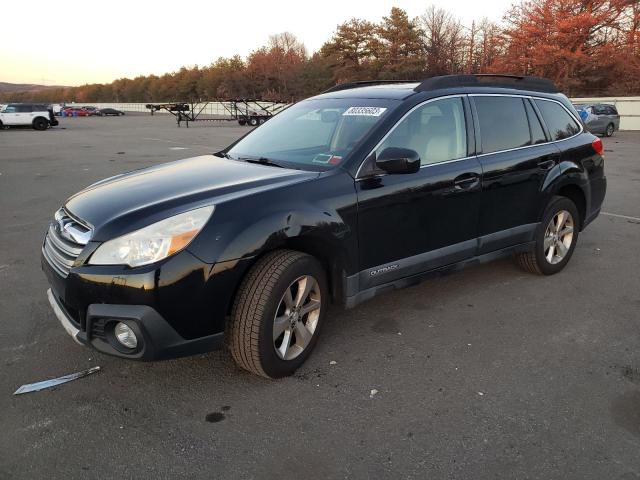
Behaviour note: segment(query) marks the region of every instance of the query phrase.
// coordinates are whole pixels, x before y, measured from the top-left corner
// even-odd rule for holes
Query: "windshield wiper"
[[[281,168],[288,168],[283,165],[276,162],[268,158],[264,157],[238,157],[238,160],[247,161],[245,162],[253,163],[257,163],[257,164],[273,166]]]

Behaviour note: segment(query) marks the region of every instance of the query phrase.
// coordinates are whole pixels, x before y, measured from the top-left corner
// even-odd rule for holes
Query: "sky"
[[[118,78],[170,72],[185,66],[206,66],[219,57],[237,54],[245,57],[253,50],[267,43],[270,34],[289,31],[305,44],[309,52],[317,50],[333,33],[337,25],[355,17],[377,22],[395,6],[403,9],[412,17],[419,16],[431,5],[445,9],[467,25],[484,17],[498,22],[514,0],[433,0],[424,2],[413,0],[326,0],[320,2],[285,0],[258,1],[254,0],[224,1],[184,0],[180,1],[116,0],[101,2],[90,0],[32,0],[2,2],[3,40],[0,44],[0,81],[15,83],[29,83],[73,86],[88,83],[106,83]],[[10,19],[28,19],[24,21],[6,21]]]

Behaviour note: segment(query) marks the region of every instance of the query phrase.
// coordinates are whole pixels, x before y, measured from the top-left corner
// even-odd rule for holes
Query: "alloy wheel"
[[[551,264],[556,264],[560,262],[565,258],[571,247],[573,240],[575,223],[571,214],[565,210],[560,210],[553,216],[548,225],[544,237],[544,254],[547,261]]]
[[[273,326],[273,344],[279,358],[283,360],[292,360],[301,354],[309,344],[316,330],[320,316],[321,304],[321,295],[319,283],[315,278],[308,274],[297,279],[287,287],[278,305]]]

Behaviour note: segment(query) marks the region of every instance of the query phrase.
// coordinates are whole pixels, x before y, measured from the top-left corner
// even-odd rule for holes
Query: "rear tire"
[[[250,117],[249,124],[252,126],[257,126],[258,124],[259,123],[257,118],[256,117],[252,117],[251,119]]]
[[[256,263],[243,280],[237,293],[225,334],[227,345],[233,359],[240,367],[254,374],[269,378],[278,378],[292,375],[310,355],[318,339],[328,304],[328,290],[325,272],[319,262],[310,255],[290,250],[278,250],[268,254]]]
[[[535,244],[532,251],[516,254],[516,260],[521,268],[531,273],[542,275],[551,275],[557,273],[563,269],[571,258],[576,245],[580,228],[580,217],[576,205],[568,198],[555,195],[550,202],[535,233]]]
[[[49,124],[49,123],[46,119],[39,117],[40,118],[36,118],[33,122],[33,129],[41,131],[46,130]]]
[[[604,134],[606,137],[610,137],[614,134],[615,128],[614,124],[610,123],[611,124],[608,124],[605,130]]]

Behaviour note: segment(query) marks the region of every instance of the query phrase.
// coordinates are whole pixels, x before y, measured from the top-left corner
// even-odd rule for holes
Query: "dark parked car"
[[[42,265],[51,286],[47,297],[60,322],[76,341],[109,354],[131,359],[152,360],[209,351],[226,343],[237,364],[258,375],[278,377],[289,375],[307,359],[318,339],[331,302],[351,307],[390,289],[412,285],[430,276],[511,254],[529,272],[550,276],[562,270],[572,256],[580,232],[598,215],[606,191],[602,141],[584,130],[571,103],[547,80],[528,77],[490,76],[445,76],[412,83],[361,83],[340,85],[285,110],[218,153],[160,165],[103,180],[70,197],[56,214],[42,245]]]
[[[620,121],[620,117],[615,106],[606,104],[577,104],[575,107],[587,128],[591,133],[603,135],[609,137],[613,135],[615,131],[619,131]]]
[[[124,112],[116,109],[110,108],[103,108],[99,110],[101,116],[121,116],[125,114]]]

